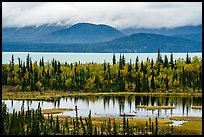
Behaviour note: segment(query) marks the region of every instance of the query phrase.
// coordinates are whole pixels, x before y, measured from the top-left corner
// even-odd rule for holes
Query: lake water
[[[202,105],[202,97],[164,97],[142,96],[138,96],[132,95],[130,96],[111,96],[77,97],[72,97],[62,98],[58,101],[54,102],[40,101],[29,101],[23,100],[25,101],[13,100],[1,100],[6,104],[9,109],[9,113],[13,111],[13,109],[20,111],[22,106],[26,111],[29,105],[29,109],[37,109],[39,103],[42,109],[63,108],[75,108],[76,105],[78,109],[78,116],[88,116],[90,109],[92,117],[104,117],[123,118],[118,115],[123,114],[129,114],[136,115],[132,118],[135,118],[160,117],[167,118],[173,116],[202,116],[202,110],[192,109],[191,106],[198,106]],[[142,108],[137,108],[138,105],[167,105],[176,107],[174,109],[170,109],[166,110],[162,109],[149,110]],[[66,115],[74,117],[76,115],[74,111],[64,111],[64,112],[56,115]]]
[[[2,63],[4,64],[8,64],[11,59],[12,53],[14,56],[14,62],[17,63],[18,63],[18,58],[19,58],[24,61],[26,61],[26,58],[28,54],[29,54],[33,62],[36,61],[40,62],[39,61],[43,56],[45,62],[50,61],[53,59],[53,58],[60,61],[61,62],[65,62],[69,63],[78,62],[84,63],[88,62],[88,63],[92,62],[97,63],[102,63],[105,61],[111,63],[112,63],[112,61],[113,53],[56,53],[36,52],[2,52]],[[148,56],[149,59],[156,59],[157,57],[157,53],[121,53],[121,55],[124,54],[127,63],[128,62],[129,62],[131,58],[132,62],[135,62],[137,55],[138,55],[140,62],[141,60],[146,61]],[[187,53],[173,53],[173,57],[175,61],[177,59],[180,58],[186,58]],[[189,53],[189,57],[197,56],[202,58],[202,53]],[[171,53],[161,53],[161,57],[162,55],[163,59],[166,54],[169,59]],[[118,61],[120,56],[120,53],[115,53],[116,57],[116,61]]]

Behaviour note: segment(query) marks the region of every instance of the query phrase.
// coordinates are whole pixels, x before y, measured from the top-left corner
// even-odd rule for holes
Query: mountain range
[[[97,25],[89,23],[78,23],[72,26],[63,26],[47,25],[26,27],[20,28],[2,28],[2,52],[13,52],[17,51],[21,52],[25,51],[34,52],[157,52],[157,49],[160,48],[162,52],[202,52],[202,25],[194,26],[188,26],[180,27],[169,29],[164,28],[158,29],[146,29],[142,28],[136,29],[132,28],[120,30],[110,26],[102,24]]]

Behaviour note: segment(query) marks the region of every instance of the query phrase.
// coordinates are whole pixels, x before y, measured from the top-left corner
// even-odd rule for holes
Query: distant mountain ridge
[[[3,52],[13,52],[17,51],[21,52],[25,51],[40,52],[129,52],[157,52],[157,49],[160,48],[162,52],[202,52],[202,25],[196,26],[188,26],[179,28],[169,29],[155,29],[147,30],[143,29],[131,30],[134,34],[129,35],[123,30],[117,30],[116,28],[106,25],[101,24],[97,25],[89,23],[78,23],[72,26],[61,26],[45,25],[37,27],[11,28],[2,28],[2,48]],[[148,33],[144,32],[140,33],[139,31],[147,31]],[[151,31],[155,33],[149,33],[148,31]],[[163,34],[156,34],[161,33]]]
[[[57,26],[49,26],[45,25],[38,27],[34,27],[14,28],[3,28],[2,31],[2,36],[3,41],[16,42],[29,42],[34,43],[38,42],[45,43],[49,42],[50,43],[87,43],[102,42],[125,36],[123,33],[116,29],[110,26],[106,25],[98,25],[87,23],[79,23],[69,27]]]
[[[117,38],[125,36],[125,35],[118,30],[114,28],[107,25],[98,25],[87,23],[78,23],[68,28],[59,30],[51,33],[46,36],[50,37],[54,37],[62,42],[63,41],[69,43],[87,43],[102,42],[111,40]]]
[[[3,47],[3,51],[10,52],[14,50],[16,51],[35,52],[83,52],[110,53],[146,53],[157,52],[158,48],[161,49],[161,52],[201,52],[202,50],[202,46],[201,42],[198,42],[181,38],[174,37],[170,36],[165,36],[156,34],[140,33],[138,34],[134,34],[120,38],[115,39],[107,42],[95,43],[82,43],[64,44],[42,43],[32,43],[34,44],[26,43],[3,43]],[[20,45],[21,49],[18,49]]]
[[[124,34],[129,35],[137,33],[148,33],[164,35],[169,36],[174,36],[183,38],[197,41],[202,41],[202,25],[199,25],[195,26],[187,26],[172,28],[161,28],[155,29],[139,28],[133,28],[121,29],[121,30]]]
[[[153,52],[157,52],[158,49],[161,49],[162,52],[188,52],[201,51],[202,49],[202,44],[199,42],[194,41],[186,39],[170,36],[166,36],[157,34],[143,33],[137,33],[139,34],[134,34],[107,42],[106,42],[99,44],[98,43],[98,47],[103,47],[101,50],[109,52],[117,51],[118,52],[148,52],[146,53]]]

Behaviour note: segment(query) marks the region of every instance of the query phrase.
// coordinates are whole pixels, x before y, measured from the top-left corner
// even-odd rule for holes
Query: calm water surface
[[[112,63],[112,61],[113,53],[56,53],[30,52],[2,52],[2,63],[5,64],[9,63],[9,62],[11,59],[12,53],[14,56],[14,62],[17,63],[18,63],[18,58],[19,58],[24,61],[26,61],[26,58],[28,54],[29,54],[33,62],[36,61],[38,61],[38,63],[43,56],[44,60],[45,61],[51,61],[53,58],[61,62],[65,62],[69,63],[78,62],[84,63],[88,62],[88,63],[92,62],[97,63],[102,63],[105,61],[111,63]],[[156,59],[157,57],[157,53],[122,53],[120,54],[124,54],[126,61],[129,62],[131,58],[132,62],[135,62],[137,55],[138,55],[140,62],[141,60],[146,61],[148,56],[149,59]],[[180,58],[186,58],[187,53],[173,53],[174,60]],[[189,57],[197,56],[202,58],[202,53],[189,53]],[[162,55],[163,59],[166,54],[169,59],[171,53],[161,53],[161,57]],[[120,60],[119,59],[120,53],[116,53],[116,61]]]
[[[99,96],[95,97],[72,97],[62,98],[58,101],[54,102],[38,101],[28,101],[6,100],[1,100],[6,104],[9,109],[11,113],[14,109],[20,112],[22,105],[26,111],[29,105],[29,109],[37,109],[39,103],[42,109],[63,108],[74,108],[77,104],[78,110],[78,115],[83,116],[88,116],[90,109],[92,117],[106,117],[123,118],[118,115],[123,114],[130,114],[135,115],[134,118],[159,117],[167,118],[171,116],[202,116],[202,110],[192,109],[191,110],[191,106],[195,106],[202,105],[202,97],[162,97],[142,96]],[[159,110],[149,110],[142,108],[137,108],[138,105],[170,105],[175,107],[175,109],[171,109],[165,110],[163,109]],[[62,113],[56,115],[66,115],[74,117],[76,115],[74,111],[65,111]]]

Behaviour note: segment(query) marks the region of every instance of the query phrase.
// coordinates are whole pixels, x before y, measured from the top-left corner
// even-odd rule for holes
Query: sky
[[[78,23],[84,22],[98,24],[106,24],[114,27],[119,29],[132,28],[171,28],[189,25],[198,25],[202,24],[202,2],[2,2],[2,27],[17,27],[34,26],[38,26],[46,24],[52,24],[65,26],[69,26]]]

